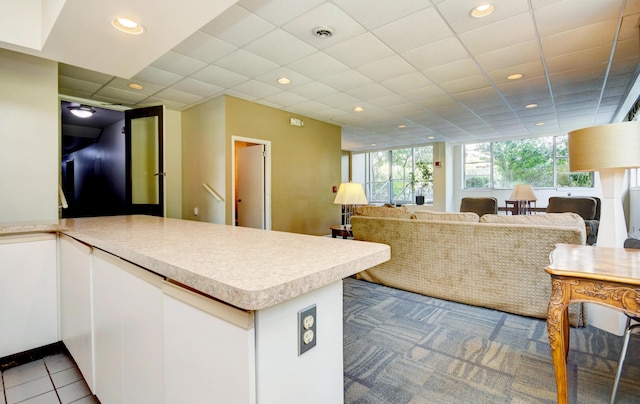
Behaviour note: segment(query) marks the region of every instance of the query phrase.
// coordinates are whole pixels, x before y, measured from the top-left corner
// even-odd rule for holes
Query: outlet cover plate
[[[312,348],[316,346],[317,336],[317,325],[316,304],[313,305],[301,310],[297,312],[298,328],[297,326],[298,334],[298,357]],[[310,340],[305,344],[305,333]],[[307,318],[310,316],[312,317],[312,322]],[[312,339],[308,337],[312,335]]]

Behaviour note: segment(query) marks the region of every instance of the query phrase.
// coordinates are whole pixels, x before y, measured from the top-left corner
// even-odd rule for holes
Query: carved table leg
[[[570,299],[570,294],[569,285],[562,280],[552,277],[552,291],[547,313],[547,325],[550,344],[554,366],[556,380],[558,403],[561,404],[567,403],[568,399],[567,376],[567,357],[569,349],[569,333],[568,306]]]

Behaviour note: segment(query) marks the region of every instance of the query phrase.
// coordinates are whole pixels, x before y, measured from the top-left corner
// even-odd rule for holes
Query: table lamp
[[[568,142],[569,164],[570,171],[599,171],[603,196],[597,242],[597,246],[612,247],[622,247],[627,235],[626,223],[621,198],[625,169],[640,167],[640,122],[631,121],[597,126],[573,131],[568,133]]]
[[[509,199],[511,201],[517,201],[518,205],[518,213],[522,214],[523,211],[526,214],[531,212],[526,208],[530,207],[530,202],[538,201],[531,185],[527,184],[517,184],[514,188]]]
[[[350,225],[350,218],[356,205],[364,205],[368,204],[362,185],[359,183],[354,183],[350,182],[348,183],[341,183],[338,190],[334,203],[342,205],[343,213],[343,224]]]

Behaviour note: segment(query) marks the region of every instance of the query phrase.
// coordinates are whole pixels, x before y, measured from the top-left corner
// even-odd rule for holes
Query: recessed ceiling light
[[[525,105],[525,108],[529,109],[534,108],[535,108],[539,105],[536,103],[532,103]]]
[[[488,4],[483,4],[473,8],[469,13],[472,17],[476,18],[480,18],[485,17],[491,14],[495,11],[495,7],[491,4],[487,3]]]
[[[406,125],[402,124],[401,124],[397,126],[398,128],[402,129],[406,128]]]
[[[363,112],[364,110],[364,108],[359,106],[358,106],[354,108],[353,111],[358,112]]]
[[[88,118],[92,116],[96,111],[91,107],[86,105],[81,105],[79,106],[69,106],[68,108],[71,113],[75,116],[81,118]]]
[[[543,126],[546,124],[543,122],[539,122],[534,125],[536,126]]]
[[[427,139],[431,140],[435,139],[435,136],[428,136]]]
[[[280,84],[286,85],[291,83],[291,80],[289,78],[285,77],[281,77],[277,79],[277,82]]]
[[[373,143],[372,142],[371,146],[377,146],[377,144]]]
[[[143,89],[143,86],[139,84],[135,83],[131,83],[127,85],[129,86],[128,87],[132,89],[139,90]]]
[[[145,29],[142,25],[131,19],[126,18],[122,17],[119,17],[112,20],[112,25],[117,29],[125,33],[130,34],[139,34],[143,33]]]
[[[524,75],[520,73],[516,73],[508,76],[507,77],[508,80],[517,80],[523,78]]]

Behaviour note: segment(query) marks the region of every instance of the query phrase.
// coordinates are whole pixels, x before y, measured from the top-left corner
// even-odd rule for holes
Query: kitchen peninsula
[[[343,398],[342,321],[342,279],[389,259],[390,251],[386,245],[172,219],[144,216],[109,217],[61,220],[59,232],[59,280],[60,334],[94,393],[105,404],[120,402],[213,403],[281,403],[294,402],[341,403]],[[303,333],[297,313],[315,305],[314,325],[316,346],[300,355],[299,346]]]

